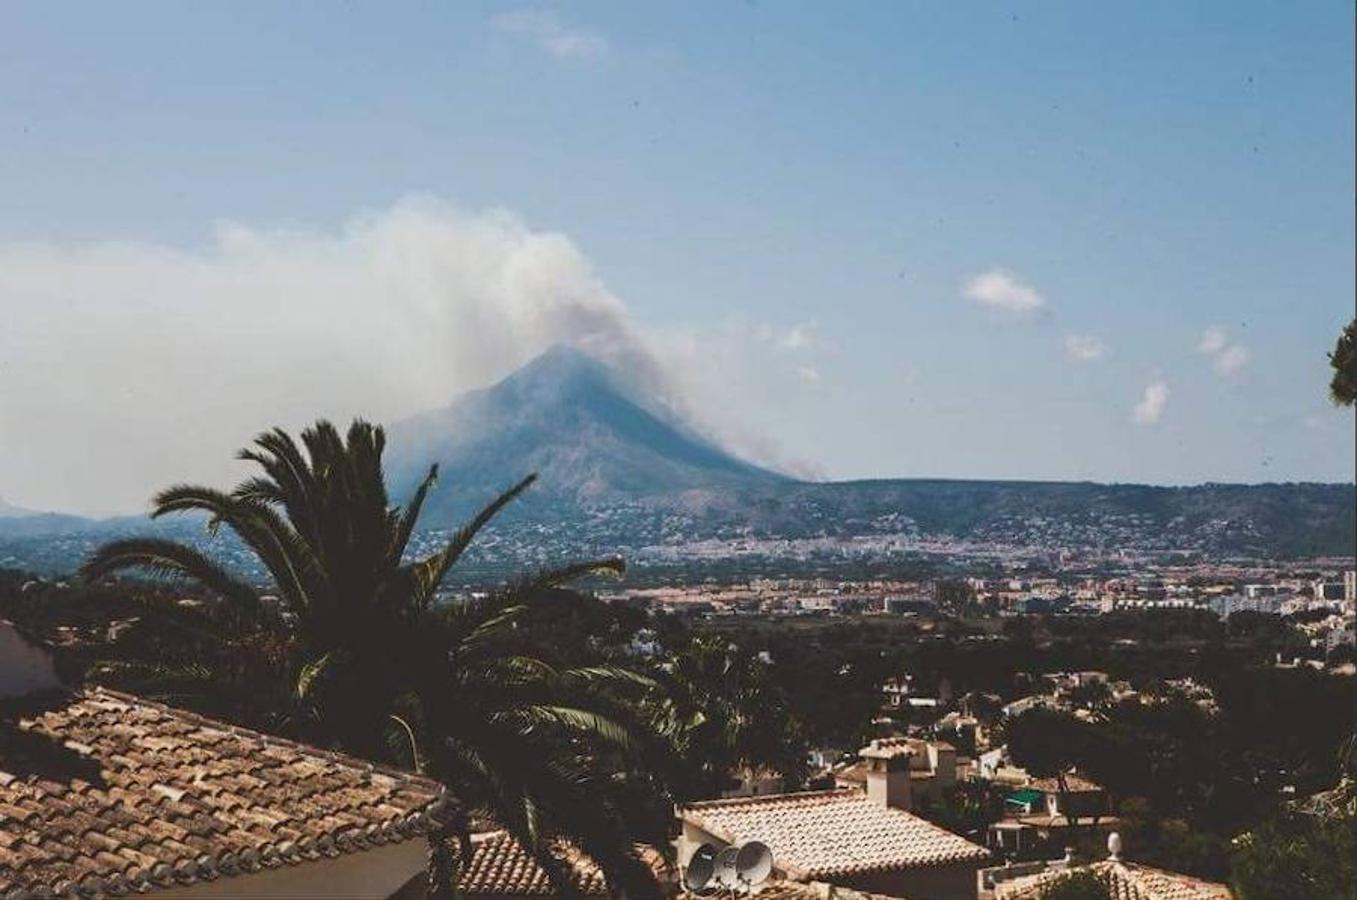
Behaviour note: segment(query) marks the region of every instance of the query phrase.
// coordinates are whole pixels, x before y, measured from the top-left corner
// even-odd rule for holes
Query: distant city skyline
[[[576,4],[191,6],[10,3],[0,8],[0,499],[22,507],[102,514],[142,510],[151,492],[173,481],[229,480],[232,452],[265,427],[360,415],[386,422],[449,403],[460,392],[491,383],[558,341],[614,357],[742,456],[811,478],[934,477],[1199,483],[1205,481],[1353,481],[1354,413],[1328,405],[1326,353],[1354,310],[1354,20],[1350,3],[876,5]]]

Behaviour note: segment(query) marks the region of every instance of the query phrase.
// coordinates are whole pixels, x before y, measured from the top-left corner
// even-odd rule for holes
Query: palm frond
[[[434,487],[438,478],[438,464],[433,464],[405,507],[396,526],[388,557],[389,565],[399,565],[404,555],[429,491]]]
[[[417,594],[424,603],[429,602],[451,568],[465,551],[477,534],[505,507],[530,487],[538,478],[534,472],[486,505],[470,522],[458,529],[442,550],[414,563],[408,568]]]
[[[623,749],[630,749],[634,744],[632,734],[619,723],[597,712],[576,707],[540,704],[518,707],[507,715],[529,727],[535,727],[551,724],[562,726],[579,735],[596,737]]]
[[[80,567],[79,575],[87,581],[95,581],[115,572],[130,569],[139,569],[157,577],[191,579],[247,609],[258,609],[259,597],[255,590],[193,548],[171,540],[152,538],[131,538],[108,542],[97,549]]]

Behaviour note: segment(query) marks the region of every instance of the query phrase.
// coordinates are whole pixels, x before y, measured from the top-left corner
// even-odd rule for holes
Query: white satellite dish
[[[761,841],[750,841],[740,846],[736,852],[735,867],[739,881],[748,888],[760,884],[768,878],[773,869],[773,855],[771,849]]]
[[[728,846],[719,851],[716,857],[715,864],[714,882],[721,888],[733,890],[739,886],[739,880],[736,860],[738,853],[738,847]]]
[[[708,843],[704,843],[691,855],[684,873],[684,883],[689,891],[696,894],[702,893],[713,887],[717,854],[716,848]]]

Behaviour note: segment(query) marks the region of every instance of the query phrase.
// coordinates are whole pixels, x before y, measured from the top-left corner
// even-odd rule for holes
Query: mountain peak
[[[558,344],[491,387],[462,396],[448,407],[391,426],[392,470],[398,484],[409,483],[430,464],[438,461],[446,483],[473,489],[477,502],[534,471],[541,475],[535,495],[561,498],[583,506],[595,501],[635,499],[686,490],[727,489],[742,484],[782,480],[782,476],[736,458],[663,409],[662,404],[631,387],[621,374],[578,348]]]
[[[586,352],[572,345],[561,343],[556,343],[520,368],[514,375],[535,374],[569,374],[583,372],[607,372],[604,364]]]
[[[612,370],[602,362],[578,348],[557,343],[491,387],[487,391],[510,390],[547,390],[553,393],[590,386],[600,389],[620,390],[620,381]]]

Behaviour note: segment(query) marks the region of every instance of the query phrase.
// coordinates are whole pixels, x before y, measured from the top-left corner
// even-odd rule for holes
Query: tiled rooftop
[[[1100,792],[1104,790],[1102,786],[1074,773],[1069,773],[1065,775],[1068,792],[1076,793]],[[1054,777],[1032,779],[1029,786],[1034,789],[1049,793],[1059,792],[1060,788],[1058,779]]]
[[[521,845],[505,831],[472,836],[472,857],[459,873],[458,888],[463,895],[555,896],[556,892],[547,874]],[[576,889],[584,896],[603,896],[608,894],[606,878],[599,866],[587,855],[570,846],[561,845],[554,852],[571,871]],[[659,880],[664,881],[672,876],[662,855],[652,848],[637,846],[637,852]]]
[[[345,854],[422,835],[442,790],[432,781],[225,724],[117,692],[91,688],[57,698],[41,711],[0,721],[0,895],[100,896],[178,886]]]
[[[553,896],[556,892],[546,873],[520,844],[505,832],[473,837],[472,857],[459,873],[458,886],[463,895],[492,894],[526,896]],[[602,870],[587,857],[577,852],[562,851],[562,855],[572,871],[576,888],[584,896],[600,896],[608,893]]]
[[[860,785],[865,785],[867,777],[867,764],[859,761],[842,767],[834,772],[835,781]]]
[[[1231,900],[1231,890],[1223,884],[1208,882],[1171,872],[1113,860],[1106,860],[1082,868],[1097,874],[1108,888],[1111,900]],[[1051,886],[1067,874],[1066,870],[1052,870],[1002,883],[995,888],[994,900],[1040,900]]]
[[[946,865],[987,859],[988,850],[905,811],[877,804],[857,788],[786,794],[698,803],[683,808],[681,817],[729,844],[758,839],[771,846],[779,869],[796,878],[830,879],[834,876]]]

